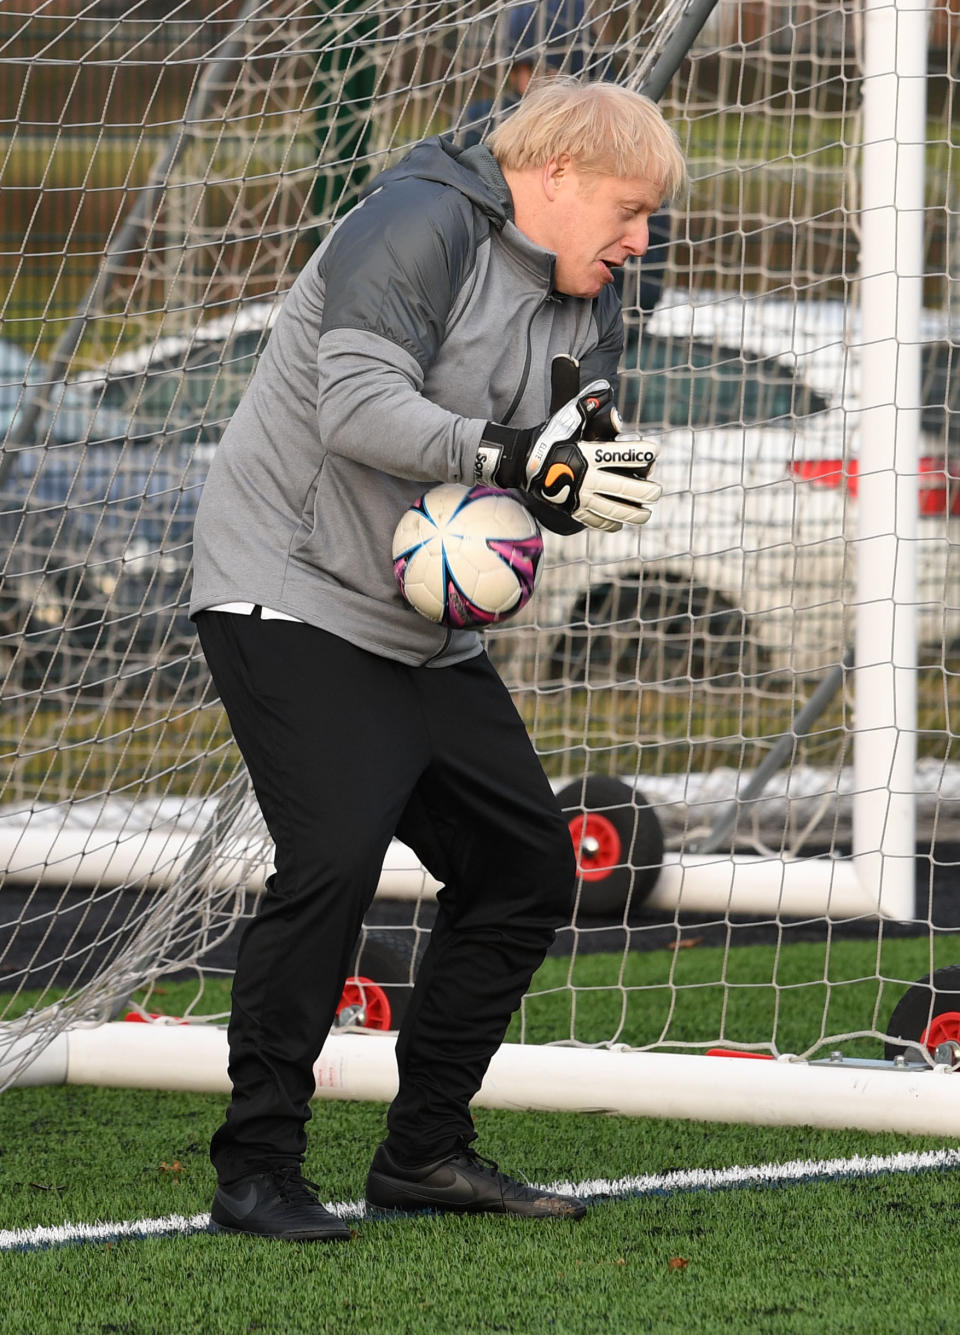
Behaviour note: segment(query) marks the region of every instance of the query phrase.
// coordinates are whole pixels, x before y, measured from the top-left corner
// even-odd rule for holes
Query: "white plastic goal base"
[[[741,855],[734,857],[717,854],[666,854],[655,887],[644,904],[652,910],[712,912],[722,915],[771,915],[833,919],[868,916],[902,921],[912,919],[915,913],[915,859],[806,857],[786,858]]]
[[[911,841],[899,855],[881,852],[879,845],[859,857],[794,857],[666,852],[656,885],[646,902],[650,911],[839,918],[869,916],[906,921],[915,915],[915,851]],[[133,811],[117,803],[107,812],[91,801],[88,811],[79,803],[68,822],[56,809],[0,814],[0,863],[8,883],[30,885],[40,880],[59,885],[70,884],[74,889],[128,885],[159,891],[167,890],[187,871],[197,838],[195,830],[178,827],[175,814],[167,813],[157,828],[144,828]],[[204,875],[204,886],[211,892],[228,892],[240,884],[253,893],[261,890],[272,867],[264,859],[263,834],[237,838],[229,854],[220,856]],[[408,846],[394,839],[387,849],[377,893],[382,898],[413,901],[435,898],[439,885]]]
[[[795,1060],[759,1061],[602,1049],[504,1044],[494,1057],[474,1106],[515,1110],[566,1111],[765,1125],[807,1125],[827,1128],[955,1136],[960,1134],[960,1076],[942,1068],[812,1064]],[[21,1085],[66,1083],[97,1086],[228,1093],[226,1029],[210,1025],[116,1023],[73,1029],[59,1035],[14,1083]],[[347,1033],[330,1037],[315,1068],[318,1098],[390,1101],[398,1089],[393,1036]],[[17,1059],[14,1050],[0,1056],[0,1067]]]
[[[786,917],[858,917],[913,918],[915,857],[874,859],[878,864],[866,874],[862,859],[833,857],[767,857],[713,853],[666,853],[657,883],[645,904],[657,912],[779,913]],[[156,890],[168,889],[187,865],[194,841],[179,834],[141,832],[118,839],[109,832],[94,837],[85,829],[28,832],[4,829],[0,820],[0,862],[10,883],[36,881],[38,868],[47,868],[55,882],[71,881],[72,887],[133,884]],[[399,900],[432,900],[440,885],[405,844],[395,839],[387,850],[377,896]],[[270,869],[252,848],[218,862],[203,882],[212,890],[227,890],[240,883],[253,892],[261,889]]]
[[[837,919],[870,916],[900,921],[913,919],[915,912],[915,857],[867,856],[857,858],[799,857],[672,853],[666,852],[656,884],[643,904],[653,912],[685,912]],[[389,898],[415,900],[434,897],[439,886],[407,847],[394,840],[385,860],[378,893]]]

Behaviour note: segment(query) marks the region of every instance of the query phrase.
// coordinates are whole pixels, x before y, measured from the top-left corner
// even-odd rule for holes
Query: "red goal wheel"
[[[351,961],[350,973],[337,1014],[344,1017],[348,1006],[362,1007],[363,1027],[382,1031],[399,1028],[411,997],[420,954],[418,937],[406,929],[370,929],[365,926]]]
[[[638,907],[654,888],[662,865],[664,846],[662,830],[658,818],[642,793],[618,779],[595,774],[569,784],[557,793],[577,855],[579,877],[581,881],[579,908],[585,915],[620,916],[627,906]]]
[[[337,1011],[338,1020],[343,1016],[342,1024],[351,1023],[374,1031],[389,1031],[392,1027],[392,1010],[388,996],[384,989],[366,977],[356,976],[347,979]],[[353,1012],[348,1017],[346,1012]]]
[[[920,1042],[933,1054],[940,1045],[946,1043],[956,1044],[960,1049],[960,1011],[942,1012],[935,1016],[930,1025],[926,1028],[921,1036]]]
[[[960,966],[946,966],[926,975],[910,987],[894,1008],[888,1023],[885,1056],[889,1061],[901,1056],[919,1060],[918,1047],[925,1048],[932,1059],[941,1045],[956,1044],[960,1053]]]
[[[579,875],[586,881],[604,880],[620,864],[622,857],[622,841],[615,825],[606,815],[594,812],[583,812],[574,817],[568,825],[577,855]]]

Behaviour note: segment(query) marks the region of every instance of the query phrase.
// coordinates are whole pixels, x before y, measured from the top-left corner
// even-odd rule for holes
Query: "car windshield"
[[[143,423],[167,424],[207,422],[224,424],[236,409],[268,336],[268,329],[256,329],[242,332],[226,342],[218,341],[203,342],[184,350],[151,358],[145,369],[129,374],[108,377],[102,387],[101,407],[126,411]]]
[[[682,337],[642,334],[628,326],[622,368],[619,408],[625,423],[667,427],[708,427],[749,425],[811,415],[828,409],[827,399],[794,377],[789,368],[772,357],[751,357],[731,348]]]

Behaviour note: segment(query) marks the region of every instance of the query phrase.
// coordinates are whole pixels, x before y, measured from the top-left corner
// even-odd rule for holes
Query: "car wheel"
[[[549,678],[568,682],[633,681],[652,684],[684,679],[707,680],[714,684],[732,683],[761,670],[762,651],[752,643],[747,615],[710,587],[664,572],[635,575],[591,586],[574,603],[570,624],[559,633],[549,654]]]

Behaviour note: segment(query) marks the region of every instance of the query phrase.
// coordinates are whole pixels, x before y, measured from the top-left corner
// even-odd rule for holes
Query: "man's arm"
[[[623,448],[612,454],[597,442],[611,442],[621,429],[613,407],[609,382],[597,378],[537,427],[518,429],[458,416],[423,397],[424,374],[438,353],[449,312],[472,258],[472,208],[455,191],[434,192],[429,223],[423,216],[424,191],[419,181],[392,187],[390,202],[375,194],[339,227],[323,259],[327,285],[318,350],[318,419],[322,437],[354,461],[410,479],[492,483],[505,489],[522,488],[563,530],[569,521],[612,530],[624,523],[644,523],[661,489],[645,477],[656,451],[644,441],[645,453],[632,449],[628,466]],[[561,402],[580,377],[572,358],[556,358],[553,403]]]
[[[335,451],[371,467],[422,481],[469,481],[483,422],[454,414],[423,397],[424,376],[439,352],[452,306],[475,259],[476,221],[471,204],[455,191],[411,179],[374,194],[343,221],[329,240],[322,264],[325,287],[317,366],[317,413],[321,437]]]

